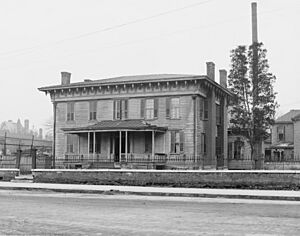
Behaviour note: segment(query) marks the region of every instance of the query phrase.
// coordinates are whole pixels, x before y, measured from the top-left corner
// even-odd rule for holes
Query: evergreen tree
[[[267,50],[263,48],[263,43],[254,43],[248,48],[245,46],[239,46],[231,51],[231,66],[228,83],[231,90],[235,95],[235,100],[231,108],[230,113],[231,117],[230,121],[233,131],[237,134],[243,134],[248,138],[251,146],[251,153],[253,158],[254,145],[262,141],[265,136],[274,122],[275,111],[278,106],[276,100],[276,94],[274,91],[273,86],[276,78],[273,74],[269,72],[269,65],[266,56]]]

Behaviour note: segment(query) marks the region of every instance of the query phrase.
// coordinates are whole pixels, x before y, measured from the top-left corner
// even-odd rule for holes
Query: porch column
[[[90,132],[86,133],[88,134],[88,142],[87,146],[88,144],[87,153],[88,153],[87,156],[88,160],[89,158],[89,154],[90,140]]]
[[[122,143],[122,131],[120,131],[119,134],[119,162],[121,162],[121,157]]]
[[[78,133],[78,154],[80,157],[80,135]]]
[[[95,158],[95,154],[96,144],[96,134],[97,133],[93,132],[93,160]]]
[[[153,134],[155,134],[153,130],[152,132],[152,159],[154,160],[155,146],[155,135]]]
[[[128,149],[127,151],[128,147],[128,139],[127,141],[128,137],[128,131],[125,131],[125,159],[127,163],[127,157]]]
[[[231,159],[234,159],[234,140],[231,144],[232,146]]]

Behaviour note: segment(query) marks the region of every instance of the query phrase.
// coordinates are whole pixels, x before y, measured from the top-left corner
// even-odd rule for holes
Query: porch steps
[[[22,183],[33,183],[33,176],[31,175],[18,175],[20,176],[15,176],[15,179],[13,179],[9,182]]]

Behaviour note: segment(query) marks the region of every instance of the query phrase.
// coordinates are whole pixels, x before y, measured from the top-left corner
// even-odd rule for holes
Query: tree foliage
[[[239,46],[231,51],[231,66],[228,83],[231,90],[235,95],[235,100],[230,112],[231,117],[230,122],[234,131],[238,133],[246,135],[249,139],[251,146],[263,138],[274,122],[275,112],[277,107],[276,96],[273,87],[276,78],[273,74],[269,72],[269,64],[266,56],[267,50],[263,48],[263,43],[255,43],[248,47],[244,46]]]

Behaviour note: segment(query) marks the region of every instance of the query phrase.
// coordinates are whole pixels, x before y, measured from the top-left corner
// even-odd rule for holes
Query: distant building
[[[272,134],[270,150],[271,150],[270,160],[275,161],[287,161],[300,160],[300,110],[290,110],[289,112],[281,116],[275,120],[275,124],[272,127]]]
[[[35,138],[36,139],[43,139],[43,130],[39,128],[39,132],[36,131],[32,129],[31,131],[29,128],[29,121],[28,119],[24,120],[24,127],[22,124],[19,118],[17,121],[18,122],[13,122],[12,120],[4,121],[0,124],[0,136],[6,134],[12,137],[24,138],[28,138],[31,139],[33,135]]]
[[[220,84],[215,82],[215,65],[210,61],[207,65],[207,75],[175,75],[169,74],[128,76],[99,80],[87,80],[77,83],[70,83],[70,73],[62,72],[62,79],[60,85],[44,87],[39,90],[50,94],[54,109],[54,117],[56,128],[54,133],[55,139],[55,156],[60,163],[76,158],[80,163],[80,160],[93,160],[110,161],[128,168],[134,167],[133,163],[143,165],[147,168],[194,168],[198,169],[209,168],[215,169],[220,168],[227,168],[227,104],[232,94],[226,87],[227,76],[225,70],[220,70]],[[161,161],[165,162],[161,165]]]

